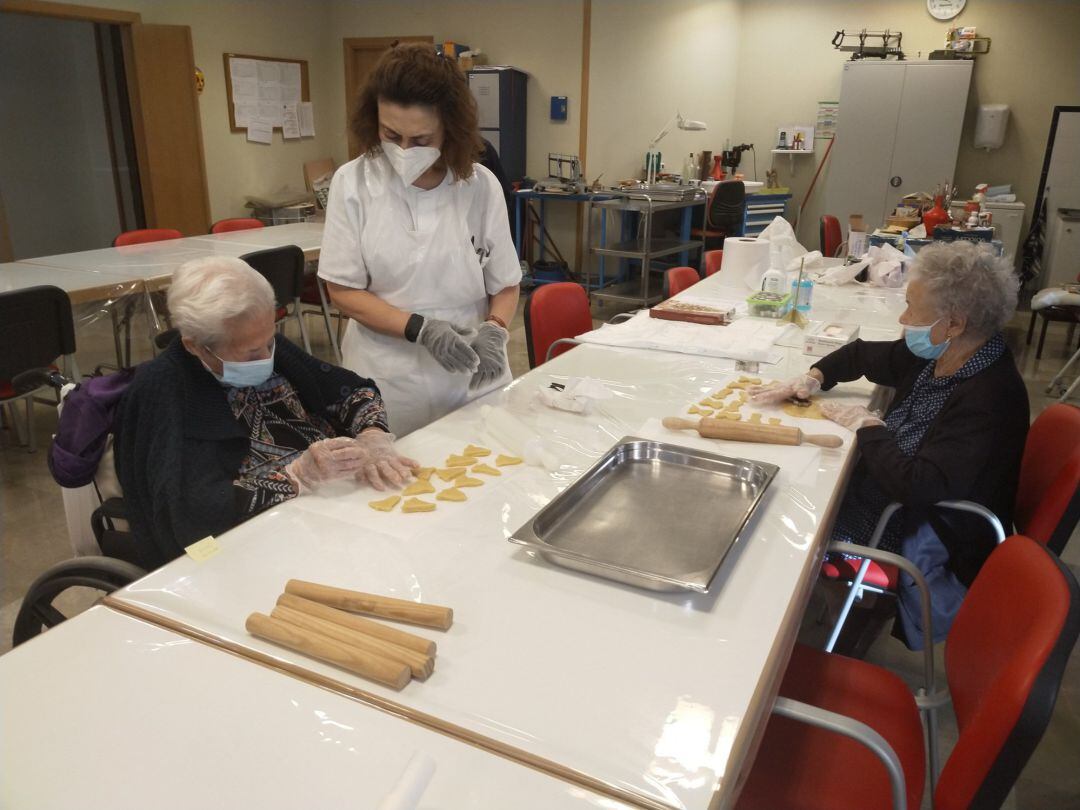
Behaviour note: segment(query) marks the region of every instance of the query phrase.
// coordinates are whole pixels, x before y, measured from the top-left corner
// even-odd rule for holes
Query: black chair
[[[301,300],[304,290],[304,280],[305,258],[302,250],[293,244],[246,254],[239,257],[267,279],[273,289],[278,305],[276,321],[280,328],[289,316],[296,318],[305,350],[310,354],[311,347],[301,312]]]
[[[724,238],[742,235],[745,216],[745,203],[746,199],[745,184],[741,181],[727,181],[717,184],[710,195],[704,228],[692,228],[691,235],[696,238],[705,238],[705,249],[722,248]]]
[[[53,363],[63,355],[71,365],[70,373],[76,374],[74,356],[76,346],[73,317],[69,298],[64,291],[54,286],[39,286],[0,294],[0,408],[7,406],[12,428],[18,440],[18,426],[14,405],[19,399],[26,402],[27,447],[30,452],[35,450],[33,411],[33,397],[46,386],[41,375],[55,369]]]

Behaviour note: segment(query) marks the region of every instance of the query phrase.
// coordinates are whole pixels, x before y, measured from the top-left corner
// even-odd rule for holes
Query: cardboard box
[[[830,322],[816,322],[811,325],[804,336],[804,354],[819,357],[824,356],[856,339],[859,333],[859,325]]]

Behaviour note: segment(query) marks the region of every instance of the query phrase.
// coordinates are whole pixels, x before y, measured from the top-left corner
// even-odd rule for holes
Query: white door
[[[953,181],[973,63],[969,61],[940,61],[932,63],[910,63],[906,65],[893,151],[883,215],[889,214],[905,194],[923,191],[931,194],[936,187]]]
[[[836,138],[831,154],[828,175],[825,213],[837,216],[846,230],[849,214],[861,213],[870,229],[878,227],[882,221],[903,90],[905,66],[899,62],[847,62],[843,67],[839,115]]]

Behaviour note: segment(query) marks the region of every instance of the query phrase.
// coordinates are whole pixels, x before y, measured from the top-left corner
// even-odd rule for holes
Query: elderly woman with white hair
[[[208,535],[220,533],[264,509],[307,492],[330,480],[352,478],[379,488],[403,483],[417,463],[396,454],[380,392],[372,381],[312,357],[275,332],[275,299],[270,283],[243,261],[225,256],[190,261],[176,271],[168,295],[168,306],[179,335],[159,357],[139,367],[118,409],[115,430],[116,468],[133,531],[145,566],[152,568],[182,554],[186,546]]]
[[[855,341],[818,361],[809,372],[784,383],[762,386],[750,392],[756,402],[776,402],[792,397],[803,399],[841,383],[864,377],[874,383],[895,388],[894,399],[883,417],[857,405],[823,402],[821,408],[827,417],[856,432],[861,455],[836,519],[832,539],[866,544],[887,503],[900,502],[904,507],[890,520],[879,547],[908,557],[924,572],[932,591],[934,640],[944,638],[968,586],[991,551],[995,540],[986,522],[977,516],[933,507],[941,500],[970,500],[988,507],[1009,528],[1029,421],[1027,391],[1002,333],[1017,304],[1017,281],[1008,262],[971,242],[929,245],[919,253],[910,270],[906,309],[899,319],[904,328],[903,339],[891,342]],[[918,596],[908,576],[901,576],[895,633],[914,649],[921,647],[921,618]]]

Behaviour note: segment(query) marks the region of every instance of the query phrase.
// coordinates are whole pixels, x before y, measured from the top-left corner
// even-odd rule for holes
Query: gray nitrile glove
[[[469,389],[476,389],[492,383],[501,376],[506,368],[506,357],[504,348],[508,340],[508,332],[500,326],[492,322],[486,322],[481,324],[476,335],[471,344],[479,358],[479,365],[470,382]]]
[[[443,368],[450,372],[473,372],[478,368],[479,360],[477,354],[470,346],[469,341],[475,334],[473,330],[458,326],[442,320],[427,318],[424,322],[417,339]]]

